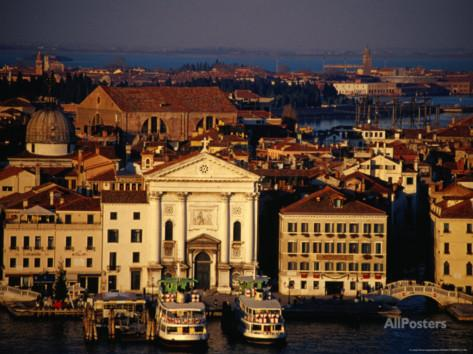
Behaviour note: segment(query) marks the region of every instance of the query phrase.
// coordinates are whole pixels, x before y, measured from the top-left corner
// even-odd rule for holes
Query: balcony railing
[[[111,272],[116,271],[114,272],[119,272],[121,268],[121,266],[119,265],[108,265],[107,267],[107,271]]]

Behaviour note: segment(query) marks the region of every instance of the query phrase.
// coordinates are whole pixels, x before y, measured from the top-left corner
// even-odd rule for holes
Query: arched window
[[[443,271],[444,275],[449,275],[450,273],[450,266],[448,262],[446,262],[448,261],[444,262],[443,269],[444,267]]]
[[[239,221],[235,221],[233,225],[233,241],[236,242],[241,242],[241,224]]]
[[[473,275],[473,266],[471,262],[468,262],[466,265],[466,275],[469,276]]]
[[[172,221],[168,220],[165,224],[165,240],[168,241],[172,241],[173,239],[173,225]]]

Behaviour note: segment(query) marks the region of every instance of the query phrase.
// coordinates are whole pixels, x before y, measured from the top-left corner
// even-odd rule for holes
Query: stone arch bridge
[[[437,284],[430,282],[416,283],[416,281],[408,280],[403,280],[390,283],[383,288],[370,293],[370,296],[382,295],[391,297],[400,301],[413,296],[424,296],[432,299],[442,306],[446,306],[457,303],[468,304],[473,304],[473,296],[465,293],[454,290],[446,290],[442,288]]]

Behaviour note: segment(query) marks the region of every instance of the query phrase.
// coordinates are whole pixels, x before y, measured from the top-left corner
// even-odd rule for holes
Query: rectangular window
[[[30,247],[30,241],[29,236],[24,236],[23,241],[23,248],[25,249],[29,249]]]
[[[72,222],[72,218],[71,214],[66,214],[65,217],[65,224],[71,224]]]
[[[340,272],[341,271],[345,271],[346,269],[346,264],[342,262],[337,262],[336,265],[336,270]]]
[[[466,232],[470,234],[473,233],[473,224],[469,223],[466,225]]]
[[[320,233],[321,231],[321,224],[319,223],[314,223],[314,233]]]
[[[345,233],[346,231],[346,224],[342,223],[337,223],[336,225],[337,233]]]
[[[91,268],[93,265],[93,259],[91,258],[87,258],[86,262],[87,268]]]
[[[379,242],[375,244],[375,253],[378,254],[382,254],[382,243]]]
[[[142,241],[142,230],[140,229],[132,229],[131,232],[131,242],[134,243],[141,243]]]
[[[444,243],[444,254],[450,254],[449,245],[449,243]]]
[[[140,220],[140,212],[133,212],[133,220]]]
[[[371,244],[369,243],[362,243],[362,247],[361,248],[362,254],[371,254]]]
[[[16,236],[11,236],[10,239],[10,249],[15,250],[13,249],[17,249],[17,240]]]
[[[23,268],[28,268],[29,266],[29,258],[23,258]]]
[[[353,271],[354,272],[358,271],[359,267],[358,268],[358,263],[349,263],[349,271]]]
[[[337,243],[337,253],[342,254],[346,253],[346,243]]]
[[[310,253],[310,243],[308,242],[301,242],[301,250],[303,254],[306,254]]]
[[[306,289],[307,287],[307,281],[301,281],[301,289]]]
[[[359,248],[358,243],[350,243],[349,246],[349,253],[351,254],[355,254],[359,253]]]
[[[110,252],[109,257],[109,266],[110,270],[116,270],[117,262],[117,256],[116,252]]]
[[[94,249],[93,236],[87,236],[87,250],[92,250]]]
[[[314,271],[318,271],[320,270],[320,266],[319,262],[314,262],[313,266],[314,264]]]
[[[110,212],[110,220],[117,220],[117,212]]]
[[[295,262],[288,262],[288,270],[297,270],[297,263]]]
[[[322,243],[320,242],[314,242],[313,245],[313,253],[322,253]]]
[[[288,253],[297,253],[297,242],[293,241],[289,241],[288,244]]]
[[[325,226],[324,231],[325,229],[325,233],[333,233],[334,231],[334,224],[330,223],[326,223]]]
[[[140,253],[138,252],[133,252],[132,255],[132,262],[135,263],[139,263],[140,261]]]
[[[52,268],[54,265],[53,258],[48,258],[47,261],[47,266],[48,268]]]
[[[414,184],[414,180],[413,177],[407,177],[406,181],[407,185],[412,185]]]
[[[70,268],[71,266],[71,258],[66,258],[65,261],[65,266],[66,268]]]
[[[375,263],[374,266],[374,271],[377,272],[382,272],[384,268],[383,264],[381,263]]]
[[[107,239],[109,243],[118,243],[119,239],[119,230],[115,229],[109,229],[107,233]]]
[[[8,192],[13,191],[13,187],[11,186],[2,186],[2,191],[4,192]]]
[[[332,242],[327,242],[325,243],[324,244],[324,252],[327,253],[334,253],[334,243]]]
[[[301,223],[301,231],[302,233],[306,233],[310,232],[308,230],[308,223]]]
[[[35,236],[35,249],[37,250],[41,249],[41,236]]]
[[[384,224],[374,224],[374,233],[380,234],[384,233]]]
[[[371,232],[371,224],[364,224],[363,227],[363,233],[366,234],[370,234]]]
[[[309,269],[309,263],[307,262],[300,262],[300,270],[303,271],[308,271]]]
[[[40,268],[41,264],[41,259],[39,258],[35,258],[34,261],[34,267],[36,268]]]
[[[359,233],[359,224],[350,223],[349,226],[349,232],[352,233]]]
[[[361,270],[367,272],[365,271],[369,271],[371,270],[371,266],[370,263],[362,263],[361,266]]]
[[[16,268],[16,258],[10,258],[10,268]]]
[[[48,243],[47,247],[49,251],[50,250],[54,249],[54,236],[48,236]]]
[[[468,243],[467,246],[467,254],[469,255],[473,254],[472,248],[472,244],[470,243]]]
[[[87,217],[87,224],[93,224],[94,222],[94,215],[92,214],[88,214]]]
[[[444,223],[443,226],[443,232],[446,233],[450,233],[450,230],[449,223]]]
[[[325,262],[325,271],[333,271],[334,267],[333,263],[331,262]]]
[[[139,270],[132,270],[131,273],[131,290],[140,290],[141,286],[140,284],[141,282],[141,271]]]
[[[72,248],[72,236],[66,236],[66,240],[65,249],[67,250],[71,250]]]
[[[319,289],[319,281],[313,281],[313,289]]]
[[[297,232],[297,223],[288,223],[288,232],[292,232],[293,233]]]
[[[351,281],[350,284],[350,290],[356,290],[356,283],[355,281]]]

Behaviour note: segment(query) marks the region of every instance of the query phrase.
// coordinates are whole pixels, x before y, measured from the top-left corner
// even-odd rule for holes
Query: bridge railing
[[[440,288],[437,284],[430,282],[425,282],[422,284],[417,284],[413,281],[400,281],[393,283],[387,284],[386,287],[375,292],[373,292],[382,295],[387,295],[395,297],[399,297],[399,294],[406,293],[416,293],[420,295],[424,294],[429,295],[440,296],[447,297],[451,299],[461,299],[473,303],[473,296],[465,293],[454,290],[454,291],[444,289]]]

